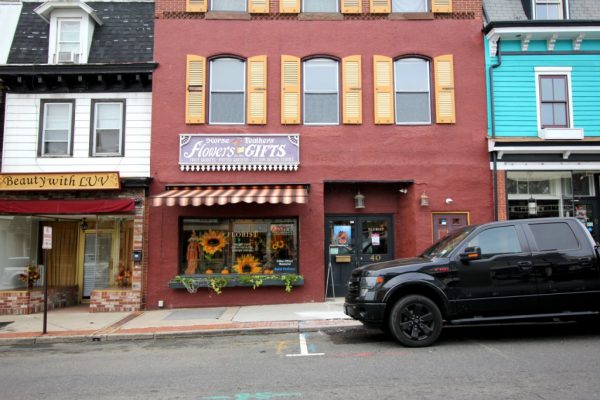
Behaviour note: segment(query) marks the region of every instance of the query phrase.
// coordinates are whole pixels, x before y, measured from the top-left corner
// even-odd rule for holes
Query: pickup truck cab
[[[403,345],[413,347],[428,346],[437,340],[444,324],[457,324],[550,319],[597,314],[600,310],[600,265],[596,246],[591,235],[580,221],[574,218],[546,218],[507,221],[468,226],[453,232],[430,247],[417,257],[370,264],[353,270],[349,283],[349,291],[344,303],[344,313],[360,321],[366,326],[387,330]]]

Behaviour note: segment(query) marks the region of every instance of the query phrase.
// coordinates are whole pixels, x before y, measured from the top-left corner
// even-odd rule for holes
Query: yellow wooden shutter
[[[389,0],[370,0],[370,13],[390,13],[391,11],[391,1]]]
[[[436,110],[436,119],[437,123],[456,123],[455,106],[455,94],[454,83],[453,60],[453,55],[443,55],[434,58],[435,82]]]
[[[343,89],[342,107],[343,109],[343,123],[348,124],[362,124],[362,105],[361,64],[361,55],[356,55],[343,58],[342,63]]]
[[[281,124],[300,124],[300,97],[301,93],[300,78],[300,69],[301,65],[300,58],[292,56],[282,55],[281,60]]]
[[[247,124],[267,124],[267,55],[252,57],[248,59],[247,79],[248,85],[247,118]]]
[[[205,93],[204,86],[206,79],[206,57],[196,56],[188,54],[187,59],[187,70],[185,83],[186,85],[185,110],[185,122],[189,124],[204,124],[204,103]]]
[[[452,11],[452,0],[432,0],[432,12],[437,13],[451,13]]]
[[[269,13],[269,0],[249,0],[248,8],[250,13]]]
[[[206,61],[205,57],[191,55],[187,55],[186,91],[186,123],[193,124],[198,124],[205,123],[205,91],[206,69]]]
[[[342,0],[341,3],[341,7],[342,13],[347,14],[358,14],[362,12],[362,0]]]
[[[394,124],[394,96],[393,73],[393,60],[389,57],[373,55],[374,73],[374,120],[375,124]]]
[[[299,13],[300,11],[300,0],[280,0],[280,13]]]
[[[209,0],[186,0],[186,11],[189,12],[206,12],[207,10],[207,1]]]

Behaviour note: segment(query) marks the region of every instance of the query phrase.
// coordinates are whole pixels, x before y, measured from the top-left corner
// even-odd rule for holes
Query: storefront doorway
[[[347,286],[352,270],[357,267],[370,263],[391,260],[394,254],[393,224],[391,215],[350,215],[346,216],[326,216],[325,227],[325,243],[326,297],[344,297],[347,293]]]
[[[598,229],[597,203],[596,199],[591,199],[581,198],[574,200],[574,216],[582,222],[590,232],[596,242],[599,242],[600,240]]]

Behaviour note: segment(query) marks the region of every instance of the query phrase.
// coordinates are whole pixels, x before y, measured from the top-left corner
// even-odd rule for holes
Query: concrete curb
[[[56,335],[50,336],[42,335],[22,337],[6,337],[0,338],[0,346],[16,346],[20,345],[27,346],[64,343],[107,342],[168,339],[177,338],[211,337],[222,336],[249,335],[313,332],[317,331],[338,332],[361,330],[365,329],[359,321],[345,320],[313,320],[311,321],[293,321],[289,324],[282,326],[274,326],[270,323],[265,323],[265,326],[239,327],[213,329],[209,327],[205,329],[179,330],[157,328],[148,332],[129,333],[116,331],[111,333],[106,333],[79,335]]]

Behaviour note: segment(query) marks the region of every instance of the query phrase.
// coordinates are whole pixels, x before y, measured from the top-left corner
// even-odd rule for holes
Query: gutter
[[[490,65],[488,73],[489,73],[490,91],[490,107],[491,129],[491,137],[493,141],[496,136],[495,115],[494,96],[493,73],[495,69],[501,66],[502,62],[501,43],[501,39],[498,39],[497,46],[497,55],[498,59],[496,64]],[[498,203],[498,192],[497,169],[497,151],[492,152],[493,162],[493,191],[494,213],[494,220],[498,221],[499,216]]]

